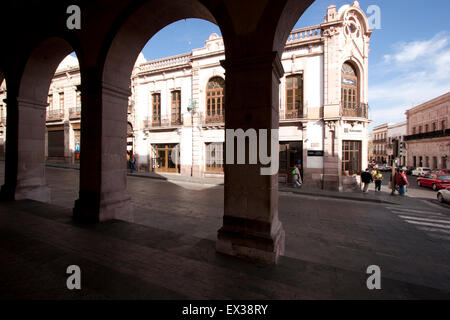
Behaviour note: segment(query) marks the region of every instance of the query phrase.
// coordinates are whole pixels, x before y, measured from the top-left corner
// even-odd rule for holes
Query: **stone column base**
[[[96,196],[80,196],[80,198],[75,201],[75,206],[73,210],[73,216],[75,220],[84,223],[95,223],[115,219],[124,220],[130,222],[134,222],[134,215],[130,197],[125,197],[121,199],[99,200],[100,196],[94,195]]]
[[[14,189],[7,186],[3,185],[1,189],[1,197],[0,195],[1,200],[6,201],[22,200],[27,199],[48,203],[50,202],[51,198],[50,193],[50,189],[47,185],[25,186],[18,186]]]
[[[261,233],[242,231],[242,226],[233,226],[229,224],[218,230],[218,238],[216,244],[216,250],[217,252],[253,261],[256,261],[268,264],[276,264],[279,256],[284,254],[285,242],[285,233],[280,222],[275,225],[272,233],[266,235]],[[257,225],[262,223],[258,221],[246,220],[245,225],[253,222]]]

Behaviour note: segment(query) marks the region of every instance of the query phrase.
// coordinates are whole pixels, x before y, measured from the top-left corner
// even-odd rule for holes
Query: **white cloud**
[[[444,47],[448,44],[448,38],[443,36],[445,34],[441,33],[429,40],[423,41],[415,41],[408,43],[402,43],[398,45],[399,49],[393,56],[393,59],[398,63],[407,63],[415,61],[419,58],[429,56],[434,54]]]
[[[394,51],[385,54],[381,63],[372,67],[374,71],[369,88],[369,101],[372,111],[373,125],[391,121],[405,121],[404,111],[450,91],[450,35],[442,32],[427,40],[396,44]]]

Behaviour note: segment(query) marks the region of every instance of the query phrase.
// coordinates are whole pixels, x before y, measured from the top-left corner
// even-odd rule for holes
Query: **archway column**
[[[248,164],[248,158],[245,164],[225,164],[225,189],[223,226],[218,232],[218,238],[216,244],[217,251],[225,254],[242,257],[267,263],[276,263],[279,255],[284,253],[284,231],[281,223],[278,218],[278,174],[270,175],[261,175],[261,168],[268,167],[261,164],[258,156],[257,164]],[[257,133],[259,129],[278,129],[279,121],[278,101],[279,93],[278,89],[283,70],[279,55],[275,52],[271,52],[265,55],[241,58],[228,59],[221,62],[226,71],[225,100],[225,129],[244,130],[255,129]],[[276,149],[272,151],[278,159],[278,143]],[[248,142],[245,150],[248,157]],[[270,139],[267,146],[270,151]]]
[[[7,121],[8,137],[6,141],[5,184],[1,187],[2,199],[7,200],[15,200],[30,199],[45,202],[50,202],[50,190],[47,184],[45,176],[45,140],[46,112],[47,102],[29,100],[24,98],[11,98],[8,93],[7,103],[8,109]]]
[[[133,221],[131,201],[126,189],[126,142],[127,112],[128,98],[131,94],[130,90],[115,87],[102,82],[92,83],[88,76],[82,79],[81,92],[82,96],[80,160],[80,186],[79,197],[76,201],[73,211],[75,219],[86,222],[98,222],[113,219],[121,219],[129,221]]]

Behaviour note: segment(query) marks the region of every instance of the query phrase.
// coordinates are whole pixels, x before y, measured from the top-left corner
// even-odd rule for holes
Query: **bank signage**
[[[351,86],[355,85],[355,80],[343,78],[342,81],[342,83],[348,85],[353,85]]]

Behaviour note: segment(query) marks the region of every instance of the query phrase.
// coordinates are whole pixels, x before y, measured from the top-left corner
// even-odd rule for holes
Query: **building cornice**
[[[408,116],[408,115],[425,110],[426,109],[431,108],[444,103],[446,102],[450,102],[450,92],[447,93],[442,95],[426,102],[419,105],[410,109],[406,110],[405,114]]]

